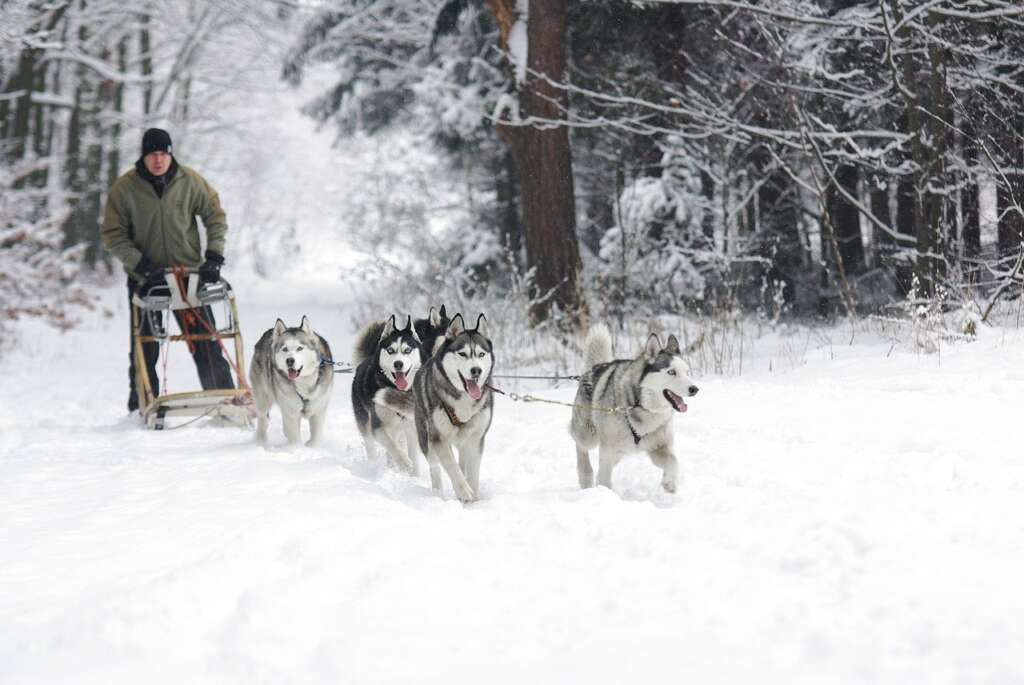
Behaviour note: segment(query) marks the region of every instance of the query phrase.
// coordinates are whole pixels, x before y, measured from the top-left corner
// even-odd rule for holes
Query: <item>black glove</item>
[[[134,271],[142,278],[143,282],[139,288],[141,294],[145,295],[149,290],[155,286],[165,284],[164,269],[151,262],[147,257],[143,256],[135,267]]]
[[[204,253],[206,259],[199,268],[198,272],[202,283],[206,284],[219,282],[220,278],[220,270],[224,262],[224,257],[218,253],[208,250]]]

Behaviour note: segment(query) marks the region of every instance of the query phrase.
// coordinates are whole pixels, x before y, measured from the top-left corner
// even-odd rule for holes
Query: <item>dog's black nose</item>
[[[473,378],[477,378],[481,375],[482,371],[483,370],[479,367],[472,367],[470,370],[471,375]]]
[[[294,358],[288,357],[290,358],[286,358],[286,365],[290,367],[294,366],[295,361]]]
[[[693,385],[688,388],[689,393],[690,397],[697,394],[699,389],[697,386]]]
[[[394,362],[394,369],[397,371],[401,371],[403,368],[403,362],[399,360]]]

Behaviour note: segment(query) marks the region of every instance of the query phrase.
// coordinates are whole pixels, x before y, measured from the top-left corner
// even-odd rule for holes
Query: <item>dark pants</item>
[[[218,389],[231,389],[235,388],[230,366],[222,353],[222,349],[218,341],[190,341],[190,348],[203,390]],[[209,325],[211,329],[216,330],[213,314],[210,306],[190,310],[175,310],[174,315],[183,334],[202,334],[210,332],[198,317],[202,317]],[[149,342],[142,345],[147,369],[154,395],[160,394],[157,366],[160,351],[158,342]],[[127,410],[133,411],[139,408],[135,379],[134,340],[131,335],[131,319],[130,322],[130,364],[129,369],[130,391]],[[142,314],[141,335],[149,337],[152,333],[149,321],[144,312],[139,312]],[[138,286],[129,279],[128,290],[130,302]],[[187,314],[194,314],[196,318],[188,319]]]

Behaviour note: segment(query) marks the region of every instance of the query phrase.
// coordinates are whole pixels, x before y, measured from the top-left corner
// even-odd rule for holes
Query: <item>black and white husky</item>
[[[416,430],[411,411],[403,411],[375,401],[378,392],[389,389],[403,393],[408,392],[417,372],[426,359],[422,343],[410,317],[403,328],[398,328],[392,315],[386,322],[375,322],[366,327],[357,341],[353,356],[357,364],[352,385],[351,396],[355,421],[364,441],[368,457],[373,458],[373,442],[383,447],[394,463],[413,473],[417,473]],[[429,325],[422,328],[429,333]],[[405,447],[404,454],[401,445],[404,441]]]
[[[656,334],[651,334],[642,352],[636,358],[613,360],[610,333],[605,325],[596,325],[590,330],[584,345],[584,372],[577,393],[569,432],[576,443],[578,479],[582,489],[594,486],[594,476],[588,452],[596,446],[599,450],[598,484],[610,488],[613,468],[626,453],[645,451],[654,464],[663,469],[662,486],[668,493],[676,492],[678,464],[673,448],[672,417],[688,409],[683,396],[694,396],[699,390],[689,376],[689,367],[682,357],[677,337],[670,335],[664,346]]]
[[[310,425],[310,446],[317,446],[320,442],[334,377],[333,367],[323,361],[332,358],[330,348],[326,340],[313,331],[305,315],[299,327],[288,328],[279,318],[273,328],[266,331],[256,344],[249,374],[257,413],[257,440],[266,443],[269,420],[269,410],[275,403],[281,409],[283,428],[289,444],[300,442],[301,419],[306,418]]]
[[[443,336],[451,321],[447,314],[445,305],[442,304],[439,310],[431,306],[427,317],[423,319],[418,319],[413,322],[414,329],[422,344],[425,355],[428,359],[433,353],[438,339]]]
[[[480,467],[485,437],[490,426],[493,413],[493,393],[487,384],[495,361],[485,318],[481,314],[474,329],[466,329],[462,314],[455,314],[443,337],[439,338],[433,354],[418,372],[413,383],[413,402],[403,393],[389,391],[379,394],[379,401],[406,413],[413,405],[418,443],[428,462],[432,490],[440,495],[443,487],[440,470],[444,468],[458,498],[465,503],[478,499]]]

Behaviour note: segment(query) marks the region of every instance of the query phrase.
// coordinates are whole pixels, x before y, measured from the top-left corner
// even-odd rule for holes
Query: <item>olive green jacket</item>
[[[110,188],[100,232],[103,243],[133,277],[141,281],[143,277],[134,270],[144,255],[154,264],[163,267],[179,266],[198,267],[203,260],[196,216],[201,218],[207,231],[208,249],[223,256],[227,229],[225,211],[221,208],[218,194],[202,176],[191,168],[179,164],[175,174],[159,197],[152,185],[133,169],[120,176]]]

